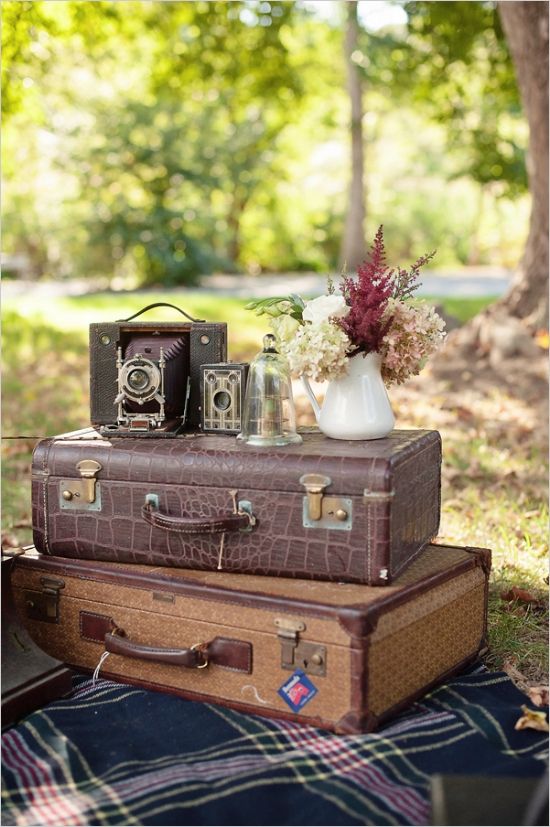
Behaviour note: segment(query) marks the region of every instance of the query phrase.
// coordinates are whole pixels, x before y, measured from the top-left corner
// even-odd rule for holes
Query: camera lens
[[[130,372],[127,379],[128,384],[133,390],[142,391],[148,387],[149,383],[149,375],[145,370],[137,368]]]
[[[231,405],[231,398],[230,394],[226,391],[219,391],[214,394],[213,401],[214,407],[219,411],[223,412],[228,410]]]

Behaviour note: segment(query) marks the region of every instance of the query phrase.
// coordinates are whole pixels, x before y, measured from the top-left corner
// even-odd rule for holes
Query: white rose
[[[349,308],[346,304],[344,298],[340,295],[333,294],[321,296],[305,303],[305,307],[302,315],[304,320],[311,322],[315,325],[334,317],[343,317],[349,312]]]

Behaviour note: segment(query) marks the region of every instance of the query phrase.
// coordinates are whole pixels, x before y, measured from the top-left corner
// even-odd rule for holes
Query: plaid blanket
[[[435,690],[376,734],[340,736],[288,722],[274,721],[111,682],[78,677],[72,696],[46,706],[3,735],[3,825],[424,825],[429,823],[429,779],[433,773],[459,773],[510,776],[539,776],[544,771],[546,737],[538,732],[513,730],[525,699],[503,673],[490,673],[478,666]]]

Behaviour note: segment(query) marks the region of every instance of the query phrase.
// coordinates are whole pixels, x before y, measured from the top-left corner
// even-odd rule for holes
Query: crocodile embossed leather
[[[34,542],[42,553],[68,557],[276,576],[388,585],[439,532],[441,440],[437,431],[393,431],[387,438],[365,442],[334,441],[317,432],[302,432],[303,444],[276,448],[257,448],[239,445],[231,435],[188,435],[170,440],[101,438],[93,428],[70,435],[39,441],[34,452],[32,474]],[[81,461],[92,460],[100,466],[93,479],[81,481]]]

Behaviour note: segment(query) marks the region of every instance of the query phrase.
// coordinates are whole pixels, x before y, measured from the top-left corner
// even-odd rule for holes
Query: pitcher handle
[[[300,377],[304,388],[312,406],[317,423],[319,424],[321,409],[319,404],[311,387],[307,377],[303,373]]]

